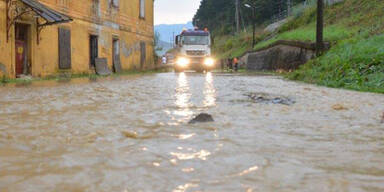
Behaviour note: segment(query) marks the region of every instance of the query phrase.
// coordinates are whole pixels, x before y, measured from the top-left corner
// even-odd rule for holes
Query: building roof
[[[72,18],[59,12],[40,3],[35,0],[21,0],[24,4],[31,8],[36,14],[43,18],[43,19],[47,22],[41,25],[50,25],[55,24],[68,22],[72,21]]]

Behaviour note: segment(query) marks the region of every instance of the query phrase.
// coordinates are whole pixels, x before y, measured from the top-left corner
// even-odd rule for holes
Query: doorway
[[[15,72],[16,78],[20,78],[23,75],[29,75],[31,74],[30,55],[31,57],[30,50],[30,37],[29,32],[31,27],[27,24],[16,23],[15,26],[15,61],[16,63],[15,68]]]
[[[98,57],[98,37],[95,35],[90,35],[90,66],[91,68],[95,67],[96,61],[96,60]]]
[[[120,44],[119,39],[115,38],[113,40],[113,46],[112,51],[113,57],[112,62],[113,60],[113,72],[118,73],[120,73],[122,70],[120,59]]]

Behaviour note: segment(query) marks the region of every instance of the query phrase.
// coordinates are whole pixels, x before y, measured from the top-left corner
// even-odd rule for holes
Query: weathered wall
[[[245,62],[247,70],[276,70],[281,69],[286,70],[297,69],[301,65],[305,63],[309,60],[315,56],[314,45],[305,43],[298,42],[280,41],[264,49],[254,52],[247,53],[241,60]]]
[[[5,6],[5,2],[4,0],[0,0],[0,65],[2,65],[0,72],[0,76],[3,75],[5,75],[10,76],[11,74],[12,67],[11,65],[12,61],[10,56],[11,54],[11,49],[9,48],[10,44],[7,44],[6,41],[6,26],[5,28],[6,23]]]
[[[91,73],[95,71],[90,68],[89,53],[89,35],[98,35],[99,53],[99,57],[103,57],[107,58],[109,67],[112,68],[112,42],[114,37],[120,39],[120,59],[123,70],[136,69],[140,69],[140,42],[145,42],[146,46],[146,63],[143,69],[148,69],[154,67],[153,54],[153,0],[146,0],[146,15],[145,19],[139,19],[139,0],[120,0],[120,4],[118,8],[111,7],[108,0],[100,0],[98,5],[93,4],[91,0],[40,0],[40,2],[73,18],[73,22],[45,27],[40,34],[40,44],[37,44],[36,24],[32,15],[27,15],[17,22],[30,24],[31,46],[31,53],[32,75],[37,77],[51,75],[59,72],[58,28],[63,27],[71,30],[71,59],[72,65],[71,72],[76,73]],[[10,41],[6,44],[5,25],[5,0],[0,0],[0,26],[5,26],[0,28],[0,62],[7,68],[7,76],[12,78],[15,77],[14,40],[14,26],[11,30]]]

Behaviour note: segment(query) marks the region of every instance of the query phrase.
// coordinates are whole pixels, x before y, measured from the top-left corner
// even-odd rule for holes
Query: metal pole
[[[255,21],[256,9],[257,8],[253,7],[253,18],[252,16],[253,20],[253,37],[252,46],[252,50],[255,46],[255,30],[256,26]]]
[[[287,0],[287,15],[290,16],[291,14],[291,0]]]
[[[279,8],[278,21],[282,18],[282,0],[280,0],[279,3]]]
[[[240,31],[240,22],[239,7],[240,3],[239,0],[235,0],[235,4],[236,10],[235,14],[236,26],[236,32],[239,33]]]
[[[318,0],[317,3],[317,27],[316,44],[316,53],[318,56],[321,55],[321,54],[323,50],[323,25],[324,27],[323,14],[324,4],[323,0]]]
[[[6,0],[6,9],[5,7],[6,13],[6,40],[7,44],[9,40],[10,26],[10,21],[9,12],[10,4],[10,0]]]

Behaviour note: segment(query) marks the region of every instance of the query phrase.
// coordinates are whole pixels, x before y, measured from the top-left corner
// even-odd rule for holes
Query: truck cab
[[[211,54],[211,36],[208,30],[184,30],[180,35],[176,36],[175,42],[177,51],[176,57],[176,61],[174,66],[175,72],[181,72],[187,70],[195,70],[196,72],[200,72],[212,70],[215,66],[215,61]]]

